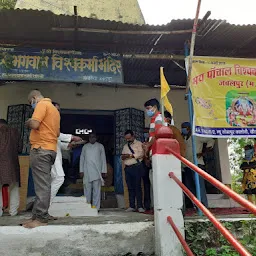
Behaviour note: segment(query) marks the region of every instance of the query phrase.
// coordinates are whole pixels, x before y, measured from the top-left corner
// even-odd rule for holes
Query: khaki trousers
[[[52,180],[51,175],[51,168],[55,161],[56,156],[56,152],[42,149],[41,147],[37,149],[32,149],[30,153],[30,164],[32,171],[33,178],[35,191],[36,196],[32,213],[33,214],[32,219],[37,220],[47,224],[49,216],[48,211],[50,205],[51,191],[51,184]]]

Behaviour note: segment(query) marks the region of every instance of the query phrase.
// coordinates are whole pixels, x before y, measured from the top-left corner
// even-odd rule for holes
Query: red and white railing
[[[191,200],[205,215],[230,243],[240,255],[245,256],[252,256],[242,245],[215,217],[193,194],[176,176],[173,172],[169,172],[169,177],[175,181],[176,183]],[[213,177],[183,157],[175,150],[170,147],[166,147],[166,150],[178,159],[184,164],[191,169],[196,172],[202,177],[224,193],[230,197],[251,212],[256,216],[256,206],[247,200],[242,197],[238,194]],[[194,255],[172,220],[173,219],[168,215],[167,220],[172,227],[188,256]]]

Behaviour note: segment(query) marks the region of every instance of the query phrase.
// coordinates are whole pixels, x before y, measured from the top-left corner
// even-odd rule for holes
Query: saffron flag
[[[171,104],[168,99],[167,95],[170,90],[170,88],[166,79],[164,75],[163,68],[164,67],[160,67],[160,73],[161,89],[161,98],[164,104],[164,106],[169,113],[173,116],[173,108]]]

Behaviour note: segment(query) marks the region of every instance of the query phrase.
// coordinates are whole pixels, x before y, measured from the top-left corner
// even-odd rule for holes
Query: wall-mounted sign
[[[111,53],[88,53],[77,51],[46,49],[14,48],[0,48],[0,80],[22,80],[45,81],[78,82],[76,83],[101,83],[105,84],[112,83],[123,83],[122,58],[119,54]]]
[[[90,135],[88,134],[92,133],[92,129],[76,129],[75,132],[76,135]]]

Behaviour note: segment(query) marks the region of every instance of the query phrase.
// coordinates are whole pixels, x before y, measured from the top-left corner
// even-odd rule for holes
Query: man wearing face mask
[[[150,162],[151,160],[151,155],[150,150],[156,139],[155,134],[156,136],[156,130],[160,128],[163,124],[162,113],[161,115],[160,108],[160,104],[158,100],[154,98],[147,101],[144,105],[146,113],[147,116],[151,118],[150,122],[149,137],[149,142],[143,144],[143,148],[145,152],[145,157],[149,160],[145,162]],[[151,184],[151,201],[152,207],[154,202],[153,197],[153,174],[152,169],[151,167],[149,174],[149,176]],[[164,125],[167,126],[167,124],[165,121]]]
[[[205,163],[203,157],[206,152],[203,152],[204,143],[206,146],[206,151],[208,150],[212,150],[214,146],[215,142],[214,139],[210,138],[196,137],[196,149],[198,165],[201,169],[206,170]],[[182,134],[184,138],[186,145],[186,159],[193,163],[193,157],[192,142],[191,137],[192,133],[191,124],[188,122],[184,122],[181,126],[182,130]],[[184,167],[184,183],[195,195],[195,187],[194,172],[190,169],[188,167]],[[208,202],[206,192],[205,184],[205,180],[199,176],[200,189],[201,193],[201,200],[203,204],[207,207],[208,207]]]
[[[162,126],[162,115],[160,111],[160,104],[158,100],[154,98],[147,101],[144,105],[146,112],[147,116],[151,118],[150,123],[149,138],[149,142],[144,144],[144,148],[146,152],[147,154],[154,143],[156,139],[155,136],[155,134],[156,130]],[[167,126],[167,123],[164,124]]]
[[[125,177],[128,189],[129,197],[129,201],[130,207],[126,211],[131,212],[138,210],[138,212],[143,213],[145,212],[142,202],[142,193],[141,182],[144,170],[144,167],[142,162],[144,155],[144,151],[142,147],[142,143],[140,141],[136,140],[133,131],[127,130],[125,133],[125,139],[127,143],[124,145],[121,158],[124,163],[125,167]],[[137,208],[135,202],[135,198],[137,202]],[[149,205],[145,207],[151,207]],[[148,196],[150,195],[145,195]]]
[[[107,173],[107,164],[106,159],[105,150],[103,145],[97,142],[96,134],[92,132],[89,136],[89,143],[83,146],[82,152],[80,158],[80,173],[83,178],[84,192],[86,197],[87,203],[92,204],[92,208],[97,208],[98,211],[100,208],[101,188],[104,184],[104,179]]]
[[[28,100],[34,110],[32,118],[27,121],[26,124],[31,130],[30,139],[31,146],[30,157],[30,164],[32,171],[36,197],[32,213],[33,215],[31,220],[26,221],[23,225],[26,228],[35,228],[35,227],[47,225],[49,216],[48,211],[50,205],[51,191],[51,168],[55,161],[57,149],[57,142],[60,132],[60,115],[57,109],[53,106],[52,101],[48,98],[44,98],[40,91],[36,90],[32,90],[28,96]]]

